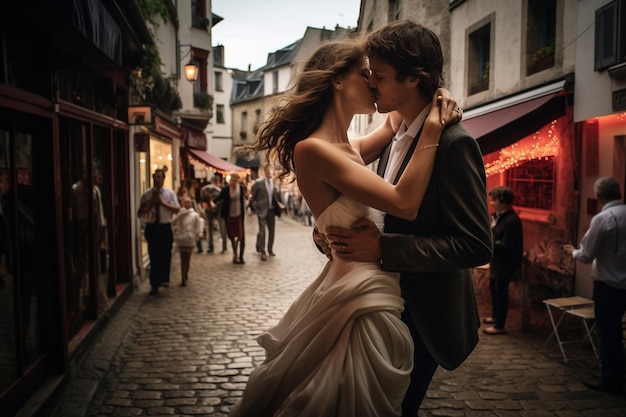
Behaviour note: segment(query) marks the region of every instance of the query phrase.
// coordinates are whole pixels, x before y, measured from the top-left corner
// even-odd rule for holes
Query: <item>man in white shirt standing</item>
[[[143,193],[137,215],[146,222],[144,234],[148,245],[148,252],[150,260],[150,273],[151,295],[156,295],[160,286],[169,286],[172,247],[173,243],[173,234],[171,224],[173,214],[179,213],[180,206],[176,195],[173,190],[163,187],[166,170],[165,166],[164,169],[156,169],[153,175],[153,187]]]
[[[626,205],[623,201],[618,181],[611,177],[601,177],[594,183],[594,191],[602,205],[601,211],[591,219],[589,228],[581,239],[579,250],[570,244],[564,245],[565,252],[571,254],[574,259],[586,264],[592,263],[591,276],[594,282],[593,291],[595,318],[601,364],[601,378],[583,382],[590,389],[616,394],[623,394],[624,362],[624,354],[622,318],[626,310]]]

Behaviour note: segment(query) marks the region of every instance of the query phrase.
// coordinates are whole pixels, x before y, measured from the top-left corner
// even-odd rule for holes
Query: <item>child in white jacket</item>
[[[192,201],[190,197],[186,196],[181,200],[182,207],[172,222],[174,234],[174,239],[179,251],[181,267],[181,277],[182,279],[181,286],[185,286],[188,279],[188,273],[190,266],[191,255],[198,239],[201,237],[204,227],[204,221],[200,215],[192,208]]]

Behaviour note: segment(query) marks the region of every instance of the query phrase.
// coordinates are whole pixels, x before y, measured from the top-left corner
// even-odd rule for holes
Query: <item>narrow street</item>
[[[226,416],[229,408],[240,396],[250,372],[265,356],[255,340],[256,336],[277,321],[295,298],[316,275],[326,261],[316,250],[311,239],[311,228],[284,217],[277,222],[276,255],[263,263],[255,251],[256,220],[250,217],[247,221],[247,245],[244,265],[232,265],[232,250],[224,254],[193,253],[188,287],[180,287],[178,255],[174,257],[170,288],[164,288],[158,296],[148,296],[149,285],[145,282],[113,317],[76,372],[55,415],[59,417],[98,416]],[[549,323],[543,311],[532,315],[533,331],[522,332],[520,309],[513,307],[510,312],[509,333],[497,336],[482,336],[478,348],[459,369],[451,372],[438,369],[419,416],[529,416],[536,417],[626,416],[626,399],[586,390],[581,381],[597,369],[590,346],[571,345],[566,349],[577,358],[565,365],[555,341],[546,344]]]

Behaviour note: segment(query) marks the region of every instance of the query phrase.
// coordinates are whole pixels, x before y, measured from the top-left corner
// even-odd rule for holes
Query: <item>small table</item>
[[[585,307],[593,307],[593,300],[578,296],[573,296],[571,297],[567,297],[555,298],[543,300],[543,302],[546,306],[553,330],[546,341],[546,345],[552,337],[554,335],[557,340],[560,349],[565,362],[566,364],[568,361],[566,354],[563,347],[564,343],[570,343],[571,341],[563,342],[558,332],[558,329],[564,317],[566,311],[573,310]],[[552,314],[553,308],[562,312],[557,322],[555,321],[553,313]],[[595,345],[594,347],[594,354],[595,352]]]

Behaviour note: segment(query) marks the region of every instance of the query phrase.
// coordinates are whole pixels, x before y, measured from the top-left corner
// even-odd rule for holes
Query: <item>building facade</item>
[[[0,255],[0,333],[1,378],[0,383],[0,408],[3,414],[12,415],[23,409],[35,410],[46,406],[47,395],[61,386],[69,371],[112,310],[132,291],[133,278],[131,240],[130,154],[134,151],[129,135],[128,104],[131,71],[141,65],[142,45],[150,45],[152,41],[142,15],[134,4],[85,0],[29,3],[9,2],[0,6],[0,157],[2,251]]]
[[[233,137],[232,132],[232,109],[230,105],[231,92],[233,87],[232,69],[226,68],[224,62],[226,52],[223,45],[213,46],[214,80],[214,106],[212,122],[213,132],[208,141],[207,148],[207,152],[211,153],[222,159],[231,160],[232,156]]]

